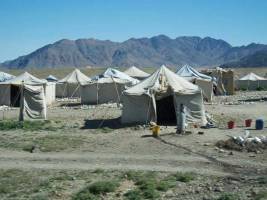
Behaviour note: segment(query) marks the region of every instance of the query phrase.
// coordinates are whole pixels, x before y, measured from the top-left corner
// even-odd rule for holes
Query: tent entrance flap
[[[174,104],[174,100],[173,95],[168,95],[170,96],[167,96],[158,100],[156,100],[157,120],[157,124],[162,125],[176,125],[177,121],[176,118],[176,114]]]
[[[15,107],[20,107],[20,102],[21,94],[20,87],[16,85],[11,85],[10,90],[11,90],[10,101],[12,106]]]

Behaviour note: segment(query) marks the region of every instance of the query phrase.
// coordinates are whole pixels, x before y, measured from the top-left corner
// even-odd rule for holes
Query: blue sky
[[[267,44],[267,0],[0,0],[0,62],[30,53],[40,47],[63,38],[71,39],[86,38],[108,39],[115,41],[123,41],[133,37],[137,38],[142,37],[149,37],[161,34],[165,34],[172,38],[179,36],[199,36],[203,37],[208,36],[225,40],[234,46],[241,45],[245,45],[252,42]]]

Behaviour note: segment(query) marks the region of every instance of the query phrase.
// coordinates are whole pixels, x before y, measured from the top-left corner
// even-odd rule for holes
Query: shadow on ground
[[[84,120],[84,126],[80,128],[83,129],[94,129],[103,128],[118,129],[126,127],[130,127],[129,126],[122,124],[120,121],[121,118],[119,117],[120,118],[108,119],[88,119]]]
[[[62,103],[61,102],[60,107],[76,107],[81,106],[81,103],[77,102],[70,102],[66,103]]]

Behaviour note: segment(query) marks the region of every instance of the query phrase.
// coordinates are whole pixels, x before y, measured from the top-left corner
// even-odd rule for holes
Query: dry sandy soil
[[[165,175],[177,172],[193,172],[196,176],[195,180],[189,183],[177,182],[176,186],[166,192],[161,193],[157,199],[218,199],[227,193],[239,195],[233,199],[256,199],[259,195],[264,194],[262,199],[266,198],[267,174],[267,151],[265,150],[255,152],[237,151],[216,148],[215,144],[219,140],[225,140],[232,136],[242,135],[245,129],[244,120],[248,118],[256,119],[267,116],[267,101],[256,101],[261,98],[267,97],[267,92],[243,92],[230,97],[217,97],[212,105],[205,105],[207,111],[212,114],[217,123],[217,128],[206,129],[194,128],[188,129],[192,134],[184,135],[176,135],[174,126],[162,126],[159,138],[151,137],[151,132],[148,127],[142,126],[125,127],[120,124],[119,119],[122,110],[114,105],[82,106],[77,102],[60,101],[48,108],[48,118],[53,129],[49,130],[0,130],[0,183],[0,199],[71,199],[76,192],[88,183],[100,179],[106,179],[112,176],[117,177],[123,172],[131,170],[152,171]],[[36,183],[35,178],[39,180],[46,177],[55,177],[62,173],[65,175],[77,177],[70,180],[50,180],[52,186],[47,188],[25,191],[25,184],[32,188]],[[18,108],[6,111],[0,111],[0,119],[18,119]],[[120,192],[108,194],[101,198],[105,199],[123,199],[123,193],[135,186],[130,186]],[[11,190],[1,190],[5,182],[12,180],[19,185]],[[254,123],[249,131],[252,136],[267,135],[266,128],[262,130],[254,130]],[[226,129],[227,121],[234,119],[238,126],[233,130]],[[28,178],[20,183],[15,181],[24,176]],[[53,190],[60,184],[61,189]],[[203,136],[197,133],[203,131]],[[100,170],[99,174],[93,171]],[[29,180],[35,180],[28,183]]]

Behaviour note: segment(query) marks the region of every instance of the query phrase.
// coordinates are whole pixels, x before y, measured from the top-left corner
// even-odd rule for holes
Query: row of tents
[[[206,123],[205,112],[203,102],[202,90],[196,85],[181,77],[164,66],[163,66],[150,75],[143,73],[141,77],[133,75],[134,71],[141,75],[141,70],[132,68],[128,71],[133,77],[125,73],[115,69],[109,68],[102,74],[94,77],[90,79],[77,69],[62,79],[56,82],[50,82],[35,77],[26,72],[23,74],[5,81],[0,84],[1,103],[12,105],[15,100],[20,99],[21,119],[26,115],[31,118],[45,118],[46,114],[46,106],[53,93],[57,94],[52,97],[59,96],[66,97],[81,96],[82,103],[92,103],[121,102],[123,106],[121,119],[122,123],[147,123],[151,121],[159,122],[164,121],[179,124],[181,120],[179,116],[180,112],[180,105],[187,107],[187,120],[193,122],[204,124]],[[138,78],[143,80],[135,79]]]

